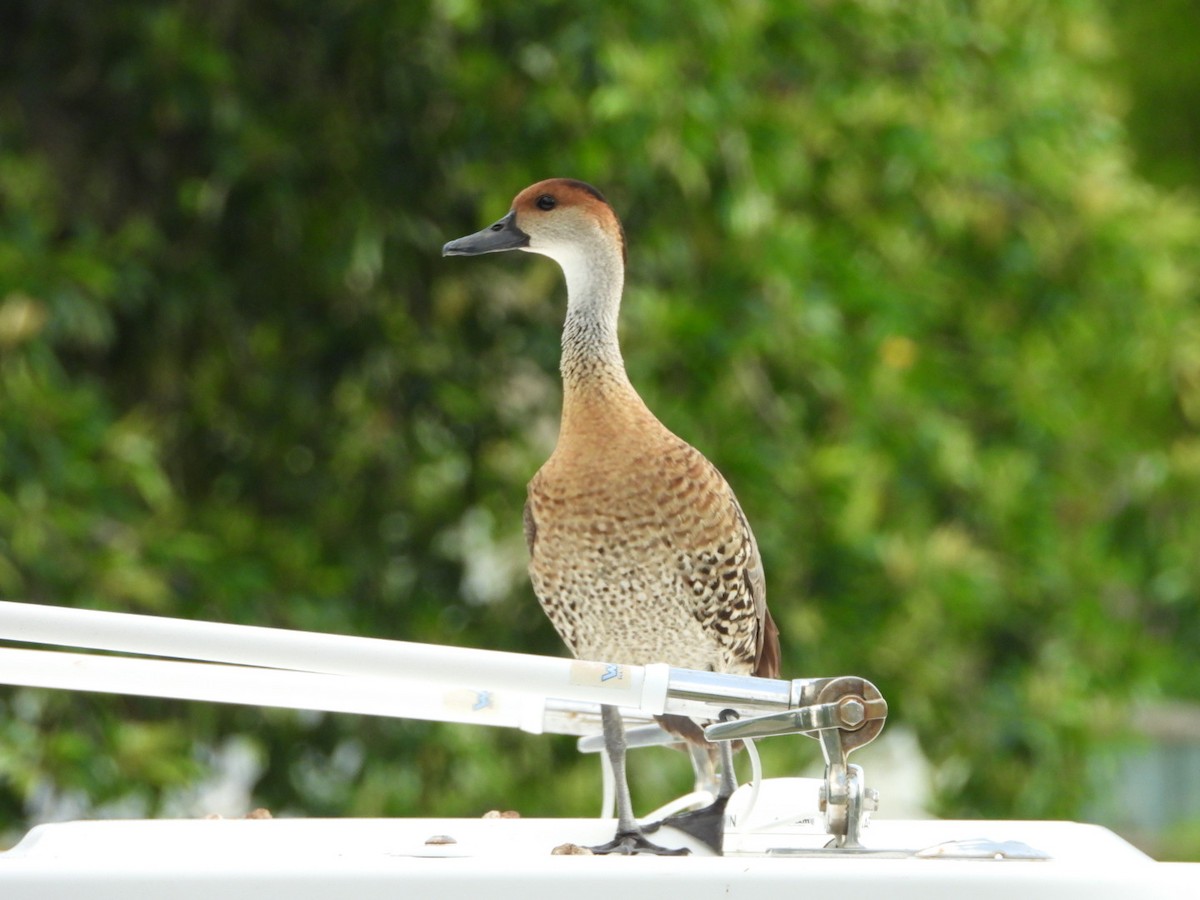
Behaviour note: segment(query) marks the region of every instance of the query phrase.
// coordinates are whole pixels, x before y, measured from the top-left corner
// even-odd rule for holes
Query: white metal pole
[[[428,684],[396,680],[148,658],[76,654],[67,652],[0,648],[0,684],[189,700],[387,716],[520,728],[537,734],[542,731],[546,703],[541,697],[516,693],[448,687],[442,690]]]
[[[589,703],[616,705],[654,715],[664,712],[669,668],[665,665],[639,666],[574,660],[495,651],[217,623],[0,601],[0,640],[4,640],[319,673],[399,680],[430,686],[473,687]]]

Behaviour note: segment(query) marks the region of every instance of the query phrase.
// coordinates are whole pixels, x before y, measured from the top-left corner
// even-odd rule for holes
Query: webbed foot
[[[723,842],[725,822],[725,810],[729,797],[718,797],[713,803],[700,809],[671,816],[644,829],[651,832],[663,826],[669,826],[684,832],[701,842],[720,856],[723,851]]]
[[[688,848],[665,848],[651,842],[639,831],[631,832],[618,832],[610,842],[589,848],[595,854],[603,855],[608,854],[632,855],[645,854],[667,856],[679,856],[691,854]]]

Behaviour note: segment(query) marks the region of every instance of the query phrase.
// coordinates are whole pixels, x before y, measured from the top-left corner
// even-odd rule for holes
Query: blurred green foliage
[[[1137,170],[1158,184],[1171,188],[1189,188],[1194,193],[1200,183],[1200,122],[1195,111],[1200,108],[1200,54],[1196,50],[1194,37],[1197,9],[1190,0],[1158,0],[1151,4],[1130,3],[1108,0],[1116,53],[1111,59],[1117,82],[1126,85],[1121,102]]]
[[[555,440],[563,287],[553,263],[531,257],[441,260],[440,244],[498,218],[515,192],[538,178],[568,174],[597,184],[624,218],[632,249],[622,337],[633,380],[663,421],[714,459],[737,490],[761,544],[789,677],[858,673],[877,683],[935,765],[937,813],[1071,817],[1091,787],[1079,773],[1098,743],[1117,733],[1130,699],[1200,696],[1200,305],[1200,208],[1143,180],[1120,117],[1129,69],[1096,2],[792,2],[573,4],[559,2],[81,3],[24,0],[0,8],[0,596],[33,601],[544,653],[562,652],[525,581],[520,516],[525,484]],[[458,815],[517,805],[526,815],[592,814],[598,791],[593,760],[579,760],[570,740],[414,723],[0,689],[0,829],[13,833],[66,796],[85,814],[161,812],[207,772],[231,735],[244,735],[262,765],[254,800],[282,813]],[[633,773],[642,808],[685,788],[687,765],[645,762]],[[816,757],[812,746],[766,741],[767,771],[783,775]],[[1138,165],[1154,158],[1141,131]]]

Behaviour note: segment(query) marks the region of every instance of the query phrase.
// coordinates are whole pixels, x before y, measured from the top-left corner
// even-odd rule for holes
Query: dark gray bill
[[[443,248],[443,256],[464,255],[468,256],[514,249],[528,246],[530,238],[515,225],[515,212],[510,211],[507,215],[491,226],[479,232],[446,243]]]

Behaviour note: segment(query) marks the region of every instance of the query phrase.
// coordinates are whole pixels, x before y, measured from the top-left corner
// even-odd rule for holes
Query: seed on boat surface
[[[457,843],[456,839],[448,835],[435,835],[428,838],[425,842],[426,845],[451,845]]]

